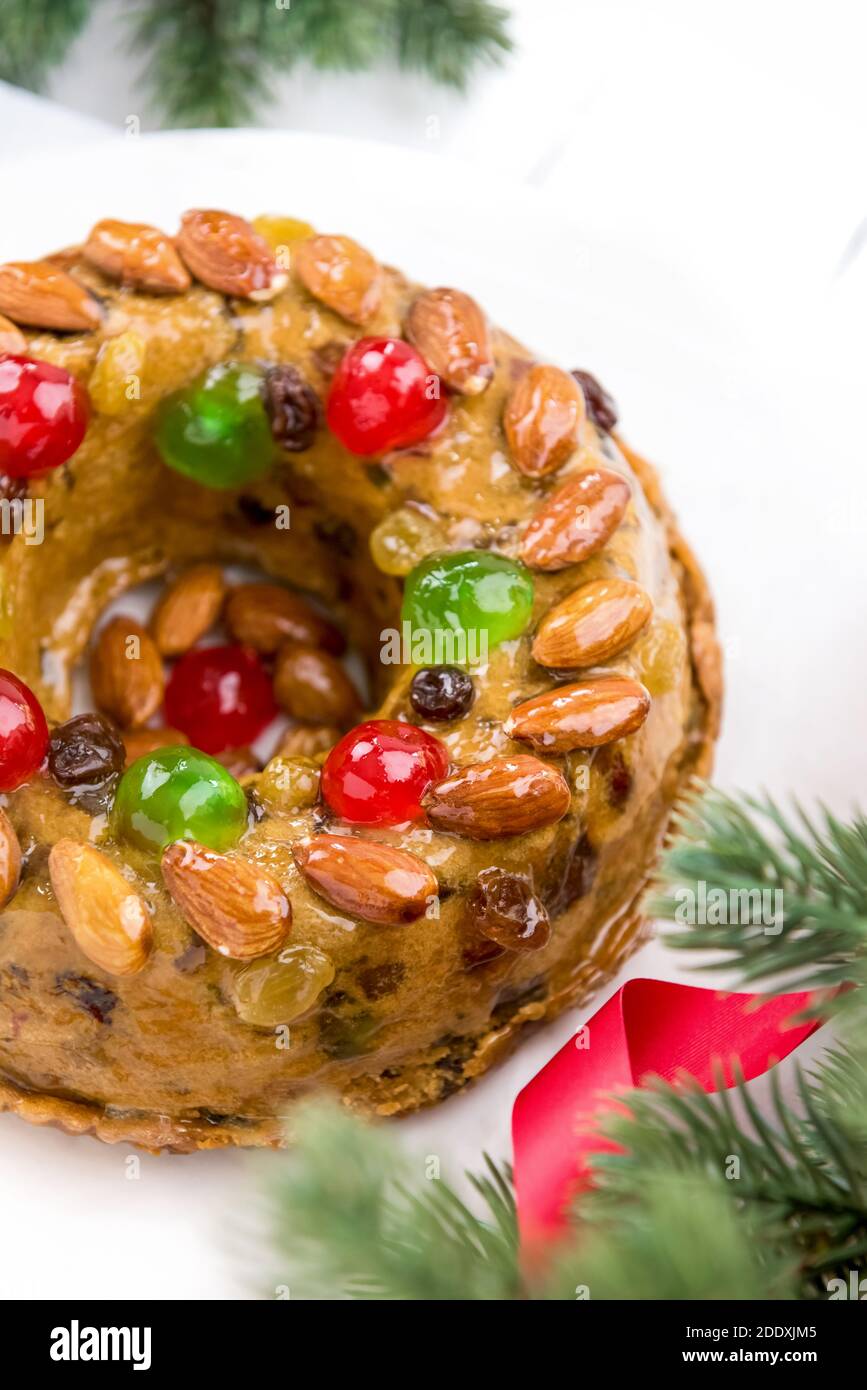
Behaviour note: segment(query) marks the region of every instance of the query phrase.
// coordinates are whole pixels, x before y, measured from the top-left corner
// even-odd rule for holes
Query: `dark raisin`
[[[21,529],[24,518],[23,509],[20,504],[27,495],[28,480],[0,474],[0,499],[10,504],[4,511],[0,528],[0,541],[7,542]]]
[[[528,1004],[538,1002],[547,996],[547,983],[544,977],[539,976],[530,980],[506,984],[498,993],[491,1015],[492,1020],[497,1023],[504,1023],[516,1014],[520,1009]]]
[[[595,877],[597,865],[597,854],[585,833],[570,848],[564,860],[552,866],[554,870],[551,883],[546,886],[545,899],[549,913],[552,917],[556,917],[589,892]]]
[[[313,349],[311,355],[314,365],[326,381],[330,382],[338,366],[342,360],[350,344],[336,340],[332,340]]]
[[[357,552],[358,546],[358,535],[355,529],[348,523],[344,521],[329,521],[315,522],[314,533],[323,543],[345,558],[353,558]]]
[[[475,695],[473,682],[468,673],[454,666],[437,666],[420,669],[413,678],[410,689],[410,700],[413,710],[424,719],[436,722],[454,720],[464,717],[472,706]]]
[[[75,1003],[99,1023],[110,1025],[111,1021],[110,1016],[118,1002],[117,996],[110,990],[88,977],[70,972],[66,972],[56,977],[56,987],[58,992],[69,995]]]
[[[392,962],[364,968],[358,973],[358,982],[367,1000],[378,1000],[394,993],[402,983],[406,975],[406,968],[401,962]]]
[[[607,433],[614,429],[618,421],[618,412],[615,402],[591,373],[574,368],[571,374],[581,387],[583,392],[588,416],[598,428]]]
[[[274,508],[266,506],[256,498],[250,495],[240,495],[237,500],[238,509],[250,524],[256,526],[272,525],[275,521],[275,512]]]
[[[633,774],[627,763],[623,753],[619,748],[614,748],[608,755],[608,765],[605,771],[607,796],[610,805],[617,810],[621,810],[625,805],[631,792],[633,783]]]
[[[0,498],[10,501],[15,500],[20,500],[27,496],[28,484],[28,479],[24,477],[15,477],[8,475],[0,474]]]
[[[125,749],[122,737],[114,724],[104,716],[93,712],[87,712],[74,717],[53,730],[49,744],[48,765],[52,776],[62,787],[102,787],[110,778],[122,772],[125,762]]]
[[[265,403],[274,440],[283,449],[292,452],[299,452],[311,448],[321,416],[321,409],[318,397],[297,368],[289,364],[282,364],[268,369],[265,379]]]
[[[370,1049],[370,1040],[376,1026],[369,1014],[359,1013],[352,1015],[341,1014],[328,1009],[321,1011],[318,1022],[320,1048],[329,1057],[340,1060],[351,1058],[362,1054]]]
[[[534,892],[527,878],[495,867],[481,871],[468,902],[468,910],[476,928],[484,936],[509,951],[530,951],[542,949],[550,939],[549,917],[544,905]]]
[[[506,954],[505,949],[489,938],[473,933],[465,942],[462,949],[463,964],[466,969],[470,970],[498,959]]]

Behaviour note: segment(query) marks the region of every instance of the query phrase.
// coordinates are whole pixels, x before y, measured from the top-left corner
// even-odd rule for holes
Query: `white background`
[[[259,145],[163,149],[167,188],[131,176],[105,177],[74,146],[137,115],[146,131],[156,121],[136,83],[137,61],[119,51],[120,7],[108,4],[52,82],[51,95],[78,114],[0,87],[0,155],[16,162],[1,168],[0,257],[24,257],[81,234],[98,215],[154,216],[175,197],[173,181],[186,168],[190,204],[226,185],[259,189],[238,211],[269,209],[326,217],[423,278],[466,285],[502,322],[558,360],[595,369],[619,399],[626,434],[661,464],[666,485],[712,578],[727,655],[728,707],[717,773],[722,784],[823,799],[844,814],[864,792],[867,752],[865,733],[865,459],[863,415],[867,302],[867,93],[862,72],[867,35],[860,3],[744,3],[512,0],[519,51],[504,68],[481,76],[465,100],[399,74],[324,77],[300,72],[281,83],[268,126],[368,137],[411,152],[368,151],[352,156],[339,143],[297,160],[270,160]],[[1,1295],[223,1297],[249,1292],[248,1268],[235,1259],[236,1229],[252,1198],[251,1160],[241,1154],[143,1160],[140,1181],[125,1178],[126,1152],[30,1128],[6,1116],[0,1119]],[[510,1104],[517,1090],[569,1034],[586,1009],[534,1038],[498,1076],[399,1131],[422,1151],[475,1165],[481,1147],[506,1154]],[[685,978],[657,945],[631,963],[628,973]]]

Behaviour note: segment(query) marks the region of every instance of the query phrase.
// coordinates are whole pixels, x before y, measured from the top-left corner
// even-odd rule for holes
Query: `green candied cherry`
[[[274,453],[273,439],[264,401],[264,373],[254,366],[224,361],[209,369],[187,388],[167,398],[158,414],[155,435],[156,445],[165,463],[178,472],[211,489],[228,489],[240,487],[261,476],[268,468]]]
[[[437,650],[450,646],[453,650],[448,659],[462,665],[484,659],[486,649],[521,635],[529,623],[533,607],[534,587],[532,576],[522,563],[490,551],[466,551],[430,556],[413,569],[406,579],[401,619],[410,625],[413,664],[424,664],[445,659]],[[434,648],[431,655],[425,655],[428,646]]]
[[[246,828],[248,813],[246,796],[240,785],[219,762],[196,749],[183,746],[172,746],[147,753],[131,764],[119,782],[112,813],[113,832],[145,850],[158,851],[177,840],[186,839],[194,840],[209,849],[220,852],[234,845]]]

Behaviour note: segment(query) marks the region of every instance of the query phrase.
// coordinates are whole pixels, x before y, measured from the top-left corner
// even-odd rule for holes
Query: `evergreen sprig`
[[[867,864],[863,816],[846,826],[825,812],[820,826],[800,814],[796,824],[768,800],[738,803],[713,791],[691,805],[682,818],[684,837],[665,854],[659,882],[671,888],[686,881],[745,888],[749,883],[782,886],[787,892],[784,931],[772,939],[801,984],[856,986],[835,997],[837,1039],[810,1071],[795,1066],[795,1104],[784,1099],[776,1070],[769,1073],[770,1114],[763,1114],[744,1085],[709,1095],[696,1086],[657,1082],[629,1094],[622,1111],[607,1118],[602,1129],[618,1148],[595,1159],[593,1188],[581,1196],[569,1232],[540,1269],[519,1260],[514,1201],[508,1171],[488,1161],[484,1176],[471,1178],[479,1210],[465,1204],[444,1178],[423,1173],[390,1137],[322,1104],[302,1114],[296,1142],[272,1191],[276,1247],[281,1255],[279,1282],[289,1283],[294,1297],[476,1300],[547,1299],[743,1299],[828,1297],[829,1281],[867,1272],[867,1004],[864,911]],[[775,977],[782,967],[755,938],[759,923],[743,928],[689,926],[676,943],[716,949],[727,932],[727,954],[747,980]]]
[[[0,10],[0,79],[37,90],[42,86],[50,69],[60,61],[89,18],[93,0],[66,0],[61,5],[55,0],[4,0]]]
[[[228,126],[250,122],[270,95],[273,80],[303,60],[320,69],[357,71],[394,59],[401,67],[425,73],[436,81],[462,90],[479,64],[499,63],[513,47],[507,29],[508,11],[486,0],[307,0],[139,0],[130,19],[132,51],[144,58],[144,77],[169,125]],[[88,18],[93,0],[4,0],[0,12],[0,78],[38,89]]]
[[[794,815],[786,815],[770,797],[737,799],[713,790],[692,800],[678,815],[675,827],[681,835],[662,859],[658,890],[650,899],[649,910],[657,916],[678,922],[702,885],[706,901],[716,892],[736,902],[735,921],[683,923],[683,929],[665,936],[666,943],[676,949],[711,950],[715,956],[698,968],[711,971],[736,967],[744,983],[775,981],[793,989],[827,988],[863,981],[867,962],[867,819],[859,812],[847,825],[824,809],[818,821],[796,806]],[[778,892],[784,909],[779,920],[770,925],[761,905],[763,891],[769,903]]]

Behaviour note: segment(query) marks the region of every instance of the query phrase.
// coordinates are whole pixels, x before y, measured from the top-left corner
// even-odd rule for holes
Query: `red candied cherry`
[[[10,792],[25,783],[39,768],[47,753],[49,738],[47,723],[39,701],[27,685],[8,670],[0,670],[0,792]]]
[[[325,801],[338,816],[349,822],[385,825],[420,819],[423,815],[422,799],[432,783],[445,777],[449,764],[448,752],[442,742],[415,726],[392,720],[371,720],[351,729],[332,749],[322,769],[321,790]]]
[[[188,736],[193,747],[210,754],[249,744],[257,738],[277,714],[271,681],[259,657],[252,649],[239,645],[226,645],[190,650],[178,661],[168,680],[165,695],[165,712],[168,723]]]
[[[354,454],[371,457],[416,443],[431,434],[445,419],[447,407],[439,377],[430,372],[423,358],[410,344],[400,339],[367,337],[360,339],[345,353],[333,378],[326,409],[327,423],[333,434]]]
[[[83,440],[89,416],[89,399],[86,389],[68,372],[49,363],[17,355],[0,355],[0,473],[13,477],[24,477],[60,466],[73,455]]]

